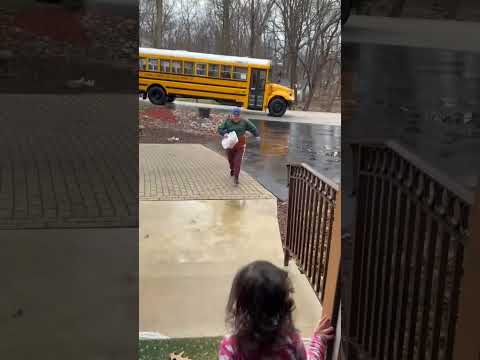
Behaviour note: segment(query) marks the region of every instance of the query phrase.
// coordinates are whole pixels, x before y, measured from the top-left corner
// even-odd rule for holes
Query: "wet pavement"
[[[0,271],[5,275],[2,282],[2,293],[7,296],[0,296],[0,304],[2,323],[2,341],[0,345],[0,353],[11,359],[28,359],[36,356],[32,353],[41,354],[41,358],[78,360],[83,359],[124,359],[137,357],[138,297],[138,228],[93,229],[2,230],[2,250],[0,254]]]
[[[273,199],[272,195],[246,173],[241,174],[242,180],[239,186],[233,186],[233,181],[228,171],[225,160],[217,153],[199,144],[140,144],[139,149],[140,168],[139,173],[139,200],[215,200],[238,199]]]
[[[242,111],[242,115],[252,120],[260,120],[280,122],[312,124],[317,124],[337,126],[341,126],[341,113],[329,112],[308,111],[294,110],[288,110],[282,117],[276,118],[269,116],[267,112],[247,109],[243,108]],[[220,111],[230,113],[232,109],[232,106],[216,104],[217,103],[199,103],[188,101],[188,99],[178,99],[173,103],[167,105],[172,108],[179,108],[184,107],[208,109],[211,111]],[[140,101],[149,101],[141,99]]]
[[[274,199],[238,200],[140,201],[139,258],[139,332],[155,332],[171,337],[221,336],[226,333],[224,311],[233,278],[240,267],[254,260],[267,260],[279,266],[283,266],[283,253],[276,213],[277,205]],[[295,307],[294,318],[296,326],[306,338],[310,336],[321,314],[322,308],[306,278],[292,261],[288,269],[294,290]]]
[[[341,174],[340,166],[341,162],[340,148],[341,144],[341,127],[337,126],[303,124],[299,123],[288,123],[272,121],[252,120],[260,132],[261,138],[259,143],[253,138],[249,138],[247,149],[244,159],[243,168],[246,171],[278,198],[285,201],[288,197],[288,188],[287,163],[306,163],[327,177],[339,183]],[[224,152],[218,140],[207,145],[219,152]]]
[[[343,88],[344,118],[343,141],[374,140],[394,139],[430,165],[446,174],[456,183],[470,190],[476,186],[479,170],[478,156],[480,148],[480,54],[439,49],[414,48],[403,46],[376,45],[363,43],[344,43],[342,50],[345,60],[343,64]]]
[[[140,331],[155,332],[174,337],[218,336],[225,333],[224,309],[233,277],[240,267],[253,260],[268,260],[279,266],[283,266],[283,251],[277,217],[277,200],[252,178],[243,173],[240,187],[234,186],[224,159],[213,151],[197,144],[140,144],[140,225],[139,229],[140,311]],[[321,306],[306,278],[292,262],[288,269],[296,292],[295,297],[299,311],[296,315],[296,325],[309,336],[321,312]],[[210,304],[199,312],[197,304]]]

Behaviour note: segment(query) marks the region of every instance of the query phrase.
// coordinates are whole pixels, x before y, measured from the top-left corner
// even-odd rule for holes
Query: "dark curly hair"
[[[266,261],[255,261],[243,267],[236,275],[233,282],[227,306],[227,322],[230,326],[241,350],[245,344],[253,345],[261,349],[267,349],[274,345],[276,340],[291,333],[295,330],[292,318],[292,313],[294,309],[294,302],[292,297],[293,289],[287,272]]]

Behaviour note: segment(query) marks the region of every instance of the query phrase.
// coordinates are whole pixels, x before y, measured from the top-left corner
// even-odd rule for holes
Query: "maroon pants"
[[[241,167],[242,162],[245,151],[246,146],[241,144],[237,144],[234,148],[230,149],[227,149],[227,155],[230,167],[230,170],[233,171],[235,177],[239,178],[238,177],[240,173]]]

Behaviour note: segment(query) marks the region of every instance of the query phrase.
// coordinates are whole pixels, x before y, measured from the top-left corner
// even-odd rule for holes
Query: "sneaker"
[[[239,184],[239,180],[237,176],[236,178],[235,176],[234,181],[235,186],[238,186]]]

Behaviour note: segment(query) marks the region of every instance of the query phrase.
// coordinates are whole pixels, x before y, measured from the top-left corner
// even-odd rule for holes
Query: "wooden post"
[[[339,288],[338,286],[341,257],[341,189],[340,187],[336,193],[336,198],[331,242],[328,263],[327,278],[325,284],[325,294],[323,298],[323,308],[322,313],[331,319],[335,317],[336,305],[337,298],[340,294],[338,292]]]
[[[453,359],[458,360],[476,360],[480,359],[480,334],[478,329],[480,322],[480,313],[479,309],[480,303],[480,286],[479,288],[480,277],[480,182],[477,187],[474,203],[471,213],[470,220],[470,237],[464,249],[464,273],[459,301],[458,316],[455,337],[454,354]]]

